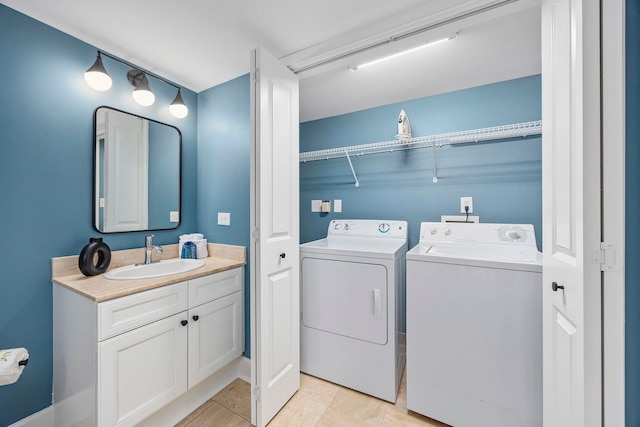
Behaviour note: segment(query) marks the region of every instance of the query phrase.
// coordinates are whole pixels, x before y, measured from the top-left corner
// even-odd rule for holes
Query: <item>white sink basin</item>
[[[205,264],[203,260],[191,259],[171,259],[169,260],[164,260],[150,264],[136,265],[132,265],[118,268],[108,271],[104,277],[111,280],[124,280],[143,279],[163,276],[187,272],[201,267]]]

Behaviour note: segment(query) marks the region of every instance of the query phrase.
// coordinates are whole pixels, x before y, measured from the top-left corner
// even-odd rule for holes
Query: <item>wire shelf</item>
[[[397,139],[389,141],[335,148],[299,153],[299,162],[306,162],[364,155],[432,147],[437,148],[447,145],[470,143],[508,139],[538,135],[542,134],[542,120],[534,121],[456,132],[413,138],[406,140]]]

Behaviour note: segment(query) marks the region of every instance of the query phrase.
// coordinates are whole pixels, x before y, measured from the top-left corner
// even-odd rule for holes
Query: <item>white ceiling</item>
[[[503,6],[504,0],[239,0],[223,2],[219,0],[1,0],[4,4],[110,53],[195,91],[199,92],[249,72],[249,51],[256,46],[263,46],[293,70],[344,54],[348,57],[300,73],[300,121],[307,121],[386,104],[539,73],[541,69],[539,0],[514,0]],[[372,67],[351,72],[347,67],[368,59],[457,32],[457,39]],[[356,55],[349,54],[354,50],[407,33],[416,28],[428,28],[418,34]],[[94,59],[87,58],[87,69]],[[494,8],[480,13],[485,7]]]

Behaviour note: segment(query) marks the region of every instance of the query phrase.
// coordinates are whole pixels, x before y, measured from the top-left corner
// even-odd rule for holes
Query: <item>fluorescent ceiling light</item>
[[[431,41],[425,43],[416,47],[405,50],[391,54],[387,56],[380,58],[358,65],[354,67],[349,67],[351,71],[353,71],[373,65],[411,53],[412,53],[425,48],[431,46],[455,39],[459,36],[457,32],[455,34]]]

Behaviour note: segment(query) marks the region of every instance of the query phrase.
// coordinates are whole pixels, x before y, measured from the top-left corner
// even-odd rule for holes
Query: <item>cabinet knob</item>
[[[558,283],[554,281],[553,283],[552,281],[552,290],[555,292],[557,292],[558,289],[564,290],[564,286],[562,285],[558,285]]]
[[[188,321],[186,320],[182,320],[181,323],[182,326],[186,326],[188,323]]]
[[[282,253],[278,256],[280,256],[280,258],[284,259],[286,257],[286,253],[282,252],[284,253]]]
[[[195,321],[198,321],[199,317],[198,315],[194,315],[193,317],[192,315],[192,319]]]

